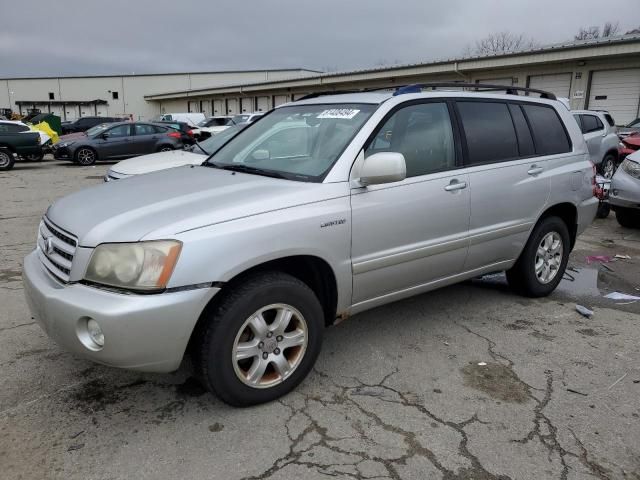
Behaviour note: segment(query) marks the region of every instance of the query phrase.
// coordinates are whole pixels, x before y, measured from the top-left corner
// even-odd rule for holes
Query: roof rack
[[[557,100],[555,94],[546,91],[533,88],[491,84],[477,83],[453,82],[433,82],[429,83],[415,84],[399,87],[394,94],[394,96],[409,93],[418,93],[425,89],[431,88],[435,90],[437,88],[461,88],[488,91],[506,91],[506,94],[515,95],[519,95],[519,91],[530,93],[535,93],[539,94],[541,98],[552,100]]]
[[[394,96],[411,93],[420,93],[423,89],[450,88],[457,88],[472,89],[476,91],[506,91],[506,94],[515,95],[519,95],[519,92],[535,93],[539,94],[541,98],[552,100],[557,100],[557,97],[553,93],[533,88],[511,86],[479,83],[451,82],[429,82],[431,83],[414,84],[399,86],[388,86],[365,89],[337,90],[329,91],[316,92],[303,96],[297,100],[305,100],[324,96],[357,93],[364,93],[395,89]]]

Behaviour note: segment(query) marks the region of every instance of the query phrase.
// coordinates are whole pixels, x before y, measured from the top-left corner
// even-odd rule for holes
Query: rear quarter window
[[[536,153],[539,155],[548,155],[564,153],[571,151],[571,143],[563,124],[555,110],[551,107],[539,105],[523,105],[523,109],[525,113],[532,131],[536,147]]]
[[[613,118],[610,114],[605,114],[604,116],[607,122],[611,127],[615,126],[615,122]]]
[[[480,164],[518,158],[519,154],[516,134],[507,103],[458,101],[457,105],[467,143],[468,153],[468,163],[473,164]]]

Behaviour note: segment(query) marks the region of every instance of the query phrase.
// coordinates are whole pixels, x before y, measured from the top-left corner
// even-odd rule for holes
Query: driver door
[[[460,156],[456,134],[451,124],[450,109],[446,102],[439,101],[414,104],[399,108],[384,121],[376,136],[365,149],[365,156],[384,151],[398,152],[404,154],[408,176],[403,181],[351,189],[352,219],[353,307],[383,303],[389,299],[410,296],[462,271],[468,249],[468,237],[470,206],[470,189],[468,174],[456,171]]]

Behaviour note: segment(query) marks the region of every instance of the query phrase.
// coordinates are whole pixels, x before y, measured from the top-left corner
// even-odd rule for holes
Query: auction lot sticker
[[[328,109],[330,110],[325,110],[318,115],[317,118],[322,119],[351,119],[355,117],[361,110],[355,109]]]

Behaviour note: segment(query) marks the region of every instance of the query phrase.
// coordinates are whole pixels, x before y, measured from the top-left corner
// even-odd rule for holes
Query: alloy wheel
[[[92,150],[87,148],[84,148],[79,150],[77,156],[78,162],[82,165],[88,165],[92,164],[95,160],[95,154]]]
[[[538,247],[535,258],[535,273],[537,278],[540,283],[547,284],[551,282],[557,275],[561,266],[563,258],[563,245],[562,238],[559,233],[553,231],[546,234],[541,241]]]
[[[0,151],[0,168],[4,168],[6,167],[10,164],[11,160],[9,154]]]
[[[609,159],[607,159],[604,164],[603,167],[603,176],[608,179],[612,178],[615,172],[615,165],[613,160]]]
[[[255,312],[243,323],[236,336],[232,351],[232,361],[236,375],[244,384],[254,388],[269,388],[284,382],[296,369],[300,364],[305,354],[308,340],[308,329],[306,321],[300,312],[292,306],[285,304],[273,304],[264,307]]]

